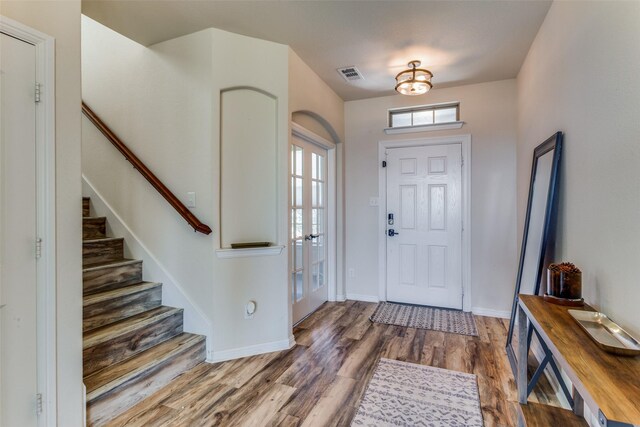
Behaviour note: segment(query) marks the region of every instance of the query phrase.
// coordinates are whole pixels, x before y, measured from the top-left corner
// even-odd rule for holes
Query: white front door
[[[293,135],[291,149],[291,174],[290,215],[291,221],[289,253],[290,257],[290,284],[292,301],[293,323],[296,323],[313,312],[328,299],[327,268],[327,150]]]
[[[35,90],[36,51],[34,46],[4,34],[0,34],[0,247],[0,322],[0,425],[10,427],[16,426],[25,427],[37,425],[38,419],[36,412],[37,375],[36,264],[35,252],[36,232],[36,109],[34,96]]]
[[[387,300],[392,301],[449,308],[462,309],[462,209],[461,144],[449,144],[386,149],[387,165],[386,169],[387,189],[386,201],[387,213]]]

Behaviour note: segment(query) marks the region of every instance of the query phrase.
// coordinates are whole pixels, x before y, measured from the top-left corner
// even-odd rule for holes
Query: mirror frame
[[[519,264],[508,332],[506,344],[506,350],[514,376],[517,380],[517,357],[512,342],[516,318],[524,264],[530,223],[534,184],[536,178],[538,159],[549,151],[554,150],[545,210],[543,232],[538,259],[533,295],[538,295],[540,291],[540,285],[546,256],[548,255],[549,244],[555,237],[555,229],[556,225],[559,173],[562,149],[563,133],[558,132],[536,147],[533,154],[533,161],[530,180],[528,200],[521,249]],[[528,340],[531,341],[531,330],[529,326]]]

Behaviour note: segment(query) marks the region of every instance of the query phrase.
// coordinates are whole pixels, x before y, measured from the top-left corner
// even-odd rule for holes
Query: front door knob
[[[396,236],[394,235],[398,235],[400,234],[393,229],[389,229],[387,232],[388,236],[391,237]]]

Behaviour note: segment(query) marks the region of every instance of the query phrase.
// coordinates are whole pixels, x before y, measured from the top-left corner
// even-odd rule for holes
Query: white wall
[[[339,143],[344,141],[345,122],[344,113],[344,101],[323,81],[315,73],[293,50],[289,48],[289,106],[294,121],[311,131],[329,140]],[[335,132],[332,136],[323,125],[316,120],[299,112],[310,112],[322,117]]]
[[[640,112],[640,85],[635,71],[640,69],[640,26],[640,2],[554,2],[532,46],[518,77],[518,231],[522,228],[527,196],[533,148],[559,129],[565,133],[561,183],[557,259],[574,262],[583,272],[583,295],[589,303],[594,304],[636,335],[640,335],[640,299],[638,265],[640,253],[640,127],[638,120]]]
[[[376,299],[378,295],[378,243],[384,237],[379,235],[378,208],[369,206],[369,197],[383,196],[378,191],[378,141],[413,139],[446,135],[471,134],[472,158],[471,247],[472,308],[485,313],[507,316],[511,306],[517,262],[516,237],[515,183],[516,109],[516,84],[515,79],[495,82],[432,90],[427,95],[414,98],[399,95],[346,102],[345,107],[346,135],[346,270],[353,269],[356,277],[347,277],[347,295]],[[387,135],[382,131],[387,125],[387,109],[446,102],[460,101],[461,120],[465,122],[463,129],[395,135]]]
[[[213,280],[214,288],[214,348],[216,352],[230,350],[219,357],[233,357],[238,355],[256,353],[256,345],[274,348],[288,347],[291,331],[289,313],[287,276],[288,272],[287,254],[285,250],[278,256],[232,259],[215,259]],[[213,136],[214,158],[213,163],[214,189],[219,189],[219,122],[220,90],[237,86],[249,86],[266,91],[277,98],[277,107],[278,181],[278,188],[274,190],[273,198],[277,198],[278,244],[287,244],[288,158],[288,116],[288,47],[283,45],[212,29],[213,43]],[[243,319],[244,305],[249,300],[256,300],[258,307],[253,319]],[[214,212],[219,212],[218,197],[214,201]],[[214,237],[216,247],[220,246],[217,233]],[[254,71],[258,65],[260,72]]]
[[[344,202],[344,135],[345,129],[344,101],[322,80],[313,71],[293,50],[289,48],[289,109],[292,121],[325,138],[336,143],[336,221],[336,259],[336,271],[337,299],[345,299],[344,276],[345,215]]]
[[[1,1],[0,14],[15,20],[55,38],[56,48],[56,105],[56,210],[57,330],[57,408],[58,426],[82,426],[83,402],[82,375],[82,322],[81,235],[80,142],[80,1]]]
[[[194,233],[184,221],[116,151],[85,121],[83,125],[83,173],[155,257],[171,274],[213,326],[213,352],[208,358],[222,358],[279,346],[288,346],[290,330],[287,284],[287,258],[284,252],[279,256],[233,259],[218,259],[215,252],[219,245],[220,90],[237,86],[253,86],[277,96],[278,120],[277,124],[278,162],[286,166],[288,144],[288,50],[286,46],[210,29],[146,48],[83,16],[83,97],[94,110],[166,184],[184,202],[188,191],[197,192],[197,207],[191,211],[214,230],[211,236]],[[273,190],[279,208],[278,243],[286,243],[287,182],[286,167],[279,167],[278,188]],[[243,319],[244,305],[249,299],[257,300],[258,308],[253,319]],[[254,72],[256,64],[260,64],[260,73]]]
[[[211,95],[203,89],[211,86],[211,36],[205,31],[162,44],[152,51],[119,35],[83,16],[82,30],[83,42],[83,97],[85,101],[174,192],[184,200],[187,191],[196,191],[198,208],[192,210],[199,219],[213,228],[211,211],[202,207],[212,204],[216,194],[211,189],[211,182],[203,177],[201,171],[209,165],[213,150],[211,146]],[[212,239],[194,231],[115,149],[87,119],[83,117],[82,170],[88,181],[161,264],[176,280],[178,286],[188,286],[190,297],[200,311],[205,312],[206,303],[213,300],[211,285],[212,272],[210,262]],[[164,278],[150,275],[150,262],[145,262],[145,279],[165,282],[164,296],[166,304],[175,304],[166,288],[175,285]],[[185,314],[185,326],[190,332],[205,333],[207,328],[190,322],[191,316]],[[128,238],[127,256],[146,259]],[[119,225],[114,221],[110,222],[111,227]],[[103,206],[95,201],[94,207]]]

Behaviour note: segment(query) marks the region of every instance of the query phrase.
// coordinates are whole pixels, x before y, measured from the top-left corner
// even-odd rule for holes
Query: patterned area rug
[[[382,358],[379,362],[351,425],[356,426],[418,426],[441,427],[483,427],[483,420],[480,405],[476,375]]]
[[[442,309],[430,307],[381,302],[378,305],[370,320],[377,323],[389,324],[414,328],[434,330],[465,335],[477,336],[478,334],[473,314],[456,310]]]

